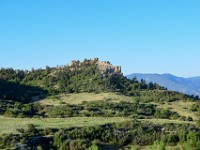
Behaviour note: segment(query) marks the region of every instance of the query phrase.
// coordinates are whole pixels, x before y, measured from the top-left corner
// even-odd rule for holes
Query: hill
[[[101,62],[96,58],[94,59],[86,59],[82,62],[78,61],[72,61],[70,65],[54,67],[48,67],[48,66],[44,69],[32,69],[31,71],[23,70],[15,70],[11,68],[4,68],[0,69],[0,81],[1,87],[0,98],[24,102],[29,102],[35,100],[39,100],[43,98],[48,95],[55,95],[65,93],[70,93],[97,92],[119,92],[126,95],[132,95],[136,94],[136,91],[151,89],[151,90],[158,89],[165,89],[157,85],[148,85],[143,82],[139,82],[136,80],[128,80],[121,72],[121,67],[117,66],[113,66],[110,62],[106,61]],[[15,92],[19,90],[21,92]],[[27,88],[32,89],[31,91]]]
[[[167,88],[169,90],[177,91],[183,93],[191,95],[200,96],[200,77],[196,77],[188,78],[179,77],[169,74],[146,74],[134,73],[136,74],[127,75],[127,78],[131,79],[135,77],[139,80],[143,79],[149,83],[151,82],[156,83]]]
[[[31,71],[25,70],[15,70],[11,68],[0,68],[0,98],[18,101],[29,102],[35,99],[40,99],[47,95],[53,95],[61,93],[68,93],[91,92],[123,90],[124,89],[120,84],[116,85],[115,80],[120,79],[125,80],[121,73],[120,67],[114,66],[107,61],[105,62],[101,62],[97,59],[89,60],[85,59],[83,62],[77,61],[72,61],[70,65],[54,67],[48,67],[48,66],[44,69],[32,69]]]
[[[153,147],[159,147],[179,149],[190,149],[194,148],[199,149],[200,145],[200,121],[199,123],[200,104],[198,97],[191,96],[177,92],[167,90],[163,87],[155,83],[146,83],[146,80],[129,79],[123,75],[119,66],[114,66],[108,61],[100,61],[96,58],[94,59],[86,59],[82,62],[78,61],[72,61],[70,65],[54,67],[47,67],[44,69],[32,69],[31,71],[23,70],[15,70],[11,68],[4,68],[0,69],[0,134],[0,149],[42,149],[46,150],[51,149],[88,150],[127,149],[157,149]],[[199,78],[193,78],[194,82]]]

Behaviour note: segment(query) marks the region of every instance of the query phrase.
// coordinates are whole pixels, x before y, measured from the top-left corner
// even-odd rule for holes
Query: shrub
[[[173,146],[175,146],[179,141],[179,136],[175,134],[169,134],[167,138],[167,143]]]
[[[83,140],[74,140],[70,142],[69,146],[70,150],[86,150],[90,145],[89,146],[90,142]]]
[[[150,150],[166,150],[166,144],[164,142],[160,141],[158,141],[154,142],[154,143],[150,148]]]

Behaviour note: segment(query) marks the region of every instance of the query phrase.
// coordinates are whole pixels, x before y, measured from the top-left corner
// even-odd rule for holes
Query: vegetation
[[[84,102],[104,101],[116,102],[116,103],[121,101],[134,102],[134,101],[133,97],[123,95],[119,93],[106,92],[100,93],[76,93],[66,94],[62,94],[51,96],[46,97],[46,98],[35,102],[39,102],[42,105],[52,105],[56,106],[66,104],[80,104]]]
[[[130,144],[139,146],[152,145],[150,149],[155,149],[159,147],[164,149],[166,145],[171,146],[181,145],[185,150],[190,148],[195,149],[200,149],[200,143],[198,140],[199,136],[199,129],[192,125],[184,124],[168,124],[162,125],[147,124],[143,124],[137,121],[129,121],[127,122],[110,124],[82,127],[69,128],[61,129],[55,129],[51,128],[47,129],[38,129],[32,124],[28,124],[26,129],[17,129],[22,134],[4,134],[4,136],[0,138],[0,142],[1,148],[8,147],[13,147],[18,148],[23,146],[28,149],[36,149],[40,147],[43,149],[61,149],[90,149],[95,147],[99,149],[109,145],[114,145],[119,148]],[[163,141],[161,142],[154,142],[156,141]]]
[[[85,60],[81,63],[78,63],[74,66],[66,66],[54,68],[46,67],[46,69],[33,69],[30,71],[19,70],[15,70],[11,68],[7,69],[2,68],[0,71],[0,83],[2,88],[0,93],[1,99],[15,99],[15,97],[19,97],[15,100],[26,102],[29,101],[34,100],[34,98],[39,99],[43,98],[45,94],[52,95],[63,93],[79,93],[86,92],[88,93],[93,92],[97,93],[102,92],[110,92],[108,91],[117,92],[115,91],[122,93],[126,95],[139,95],[136,91],[145,90],[164,89],[164,88],[152,83],[148,84],[142,79],[140,83],[135,79],[129,80],[125,77],[119,72],[111,73],[105,71],[102,75],[95,63],[88,63],[89,60]],[[16,89],[22,91],[21,93],[17,92]],[[27,89],[31,87],[34,89]],[[12,92],[16,90],[16,93]],[[22,92],[26,90],[26,93]],[[11,95],[14,97],[9,97]],[[26,95],[27,97],[22,96]],[[21,97],[17,96],[20,95]]]
[[[123,76],[122,72],[110,72],[106,70],[103,71],[99,69],[95,62],[86,59],[82,62],[78,61],[69,66],[53,67],[47,67],[44,69],[32,69],[31,71],[21,70],[15,70],[11,68],[6,69],[0,68],[0,149],[53,149],[82,150],[117,149],[121,148],[134,149],[166,149],[171,148],[188,150],[192,149],[196,150],[200,149],[200,105],[199,98],[195,96],[191,96],[173,91],[169,91],[163,87],[152,83],[147,84],[144,80],[138,81],[134,78],[130,80]]]
[[[123,122],[126,121],[131,120],[131,118],[119,117],[79,117],[61,118],[15,118],[5,117],[1,116],[0,119],[1,124],[0,125],[0,135],[2,135],[4,133],[11,133],[16,134],[20,132],[16,131],[21,128],[26,128],[28,124],[32,124],[38,129],[58,128],[56,129],[64,128],[77,127],[90,126],[101,125],[109,123]]]

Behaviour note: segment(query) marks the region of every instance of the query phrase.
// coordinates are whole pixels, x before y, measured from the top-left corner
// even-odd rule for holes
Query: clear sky
[[[200,0],[0,0],[0,67],[12,67],[16,69],[20,69],[43,68],[47,65],[52,66],[68,64],[71,60],[98,57],[102,60],[108,60],[114,65],[121,65],[124,74],[137,73],[171,73],[178,76],[188,77],[193,76],[200,76]]]

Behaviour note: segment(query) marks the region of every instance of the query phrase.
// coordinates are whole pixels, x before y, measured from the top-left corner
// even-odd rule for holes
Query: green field
[[[101,93],[97,94],[93,93],[79,93],[75,94],[61,94],[57,96],[50,96],[38,102],[44,105],[58,105],[67,103],[70,104],[80,104],[85,101],[85,102],[100,101],[100,100],[105,101],[119,102],[122,101],[132,101],[134,100],[130,97],[122,95],[115,93]]]
[[[88,126],[101,125],[109,123],[116,123],[131,120],[131,118],[117,117],[80,117],[60,118],[12,118],[0,116],[0,123],[1,121],[0,128],[0,134],[7,133],[17,133],[16,129],[20,128],[24,128],[29,124],[33,124],[38,128],[62,128],[79,127]],[[137,119],[140,121],[145,122],[149,122],[155,124],[162,124],[171,123],[182,124],[184,123],[195,124],[195,122],[183,121],[178,120],[160,119]]]
[[[38,128],[63,128],[78,127],[89,126],[100,125],[110,123],[121,122],[130,120],[129,118],[117,117],[80,117],[62,118],[41,118],[43,119],[37,118],[12,118],[0,116],[0,134],[7,133],[17,133],[16,129],[23,128],[24,128],[28,125],[26,124],[33,124]]]

